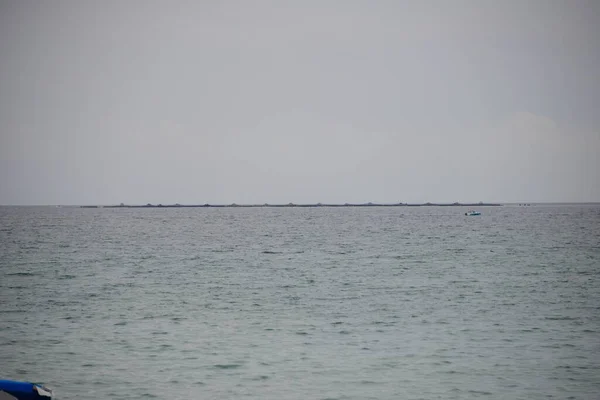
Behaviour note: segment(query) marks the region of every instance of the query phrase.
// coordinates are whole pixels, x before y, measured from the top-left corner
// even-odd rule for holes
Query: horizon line
[[[281,207],[373,207],[387,207],[444,206],[501,206],[501,203],[486,203],[482,202],[472,203],[461,203],[457,202],[451,203],[433,203],[429,202],[425,203],[375,203],[371,202],[365,203],[291,203],[273,203],[251,204],[243,204],[233,203],[225,204],[221,203],[217,204],[212,204],[208,203],[202,204],[182,204],[178,203],[170,204],[164,204],[160,203],[156,204],[148,203],[143,205],[133,204],[129,205],[122,203],[118,205],[84,205],[78,206],[84,208],[203,208],[208,208],[212,207],[219,208],[249,208],[272,207],[280,208]]]
[[[112,208],[191,208],[211,207],[224,208],[247,207],[359,207],[376,207],[423,206],[493,206],[516,205],[528,206],[537,205],[600,205],[600,201],[536,201],[538,202],[526,201],[494,202],[480,202],[433,202],[417,203],[389,202],[377,203],[373,202],[359,203],[280,203],[213,203],[195,204],[173,203],[148,203],[144,204],[138,203],[103,204],[99,203],[95,204],[86,203],[72,204],[0,204],[0,207],[69,207]]]

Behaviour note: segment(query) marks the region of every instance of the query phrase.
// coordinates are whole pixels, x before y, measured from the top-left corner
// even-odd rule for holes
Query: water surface
[[[452,207],[173,209],[0,208],[0,377],[43,382],[54,389],[60,399],[287,399],[502,399],[598,399],[600,378],[600,205],[483,208],[481,217],[465,217],[464,209]]]

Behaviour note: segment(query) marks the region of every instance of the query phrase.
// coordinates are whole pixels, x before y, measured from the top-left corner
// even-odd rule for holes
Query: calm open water
[[[0,377],[41,382],[54,389],[58,399],[476,399],[600,399],[600,205],[481,208],[481,217],[464,217],[465,209],[450,207],[396,208],[118,209],[40,208],[0,208]]]

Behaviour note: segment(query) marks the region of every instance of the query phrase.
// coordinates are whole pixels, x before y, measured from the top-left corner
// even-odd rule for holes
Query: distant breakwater
[[[230,204],[163,204],[153,204],[149,203],[144,205],[128,205],[124,204],[116,205],[84,205],[79,207],[84,208],[262,208],[266,207],[277,208],[289,208],[293,207],[304,208],[329,207],[431,207],[435,206],[440,207],[481,207],[502,206],[502,204],[496,203],[431,203],[374,203],[354,204],[350,203],[338,204],[328,204],[324,203],[308,204],[297,204],[293,203],[283,204],[238,204],[234,203]]]

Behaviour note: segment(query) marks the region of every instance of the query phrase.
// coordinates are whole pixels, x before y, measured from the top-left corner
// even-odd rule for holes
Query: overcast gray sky
[[[375,0],[221,1],[78,1],[0,0],[0,204],[218,203],[496,201],[600,201],[600,1],[379,1]]]

